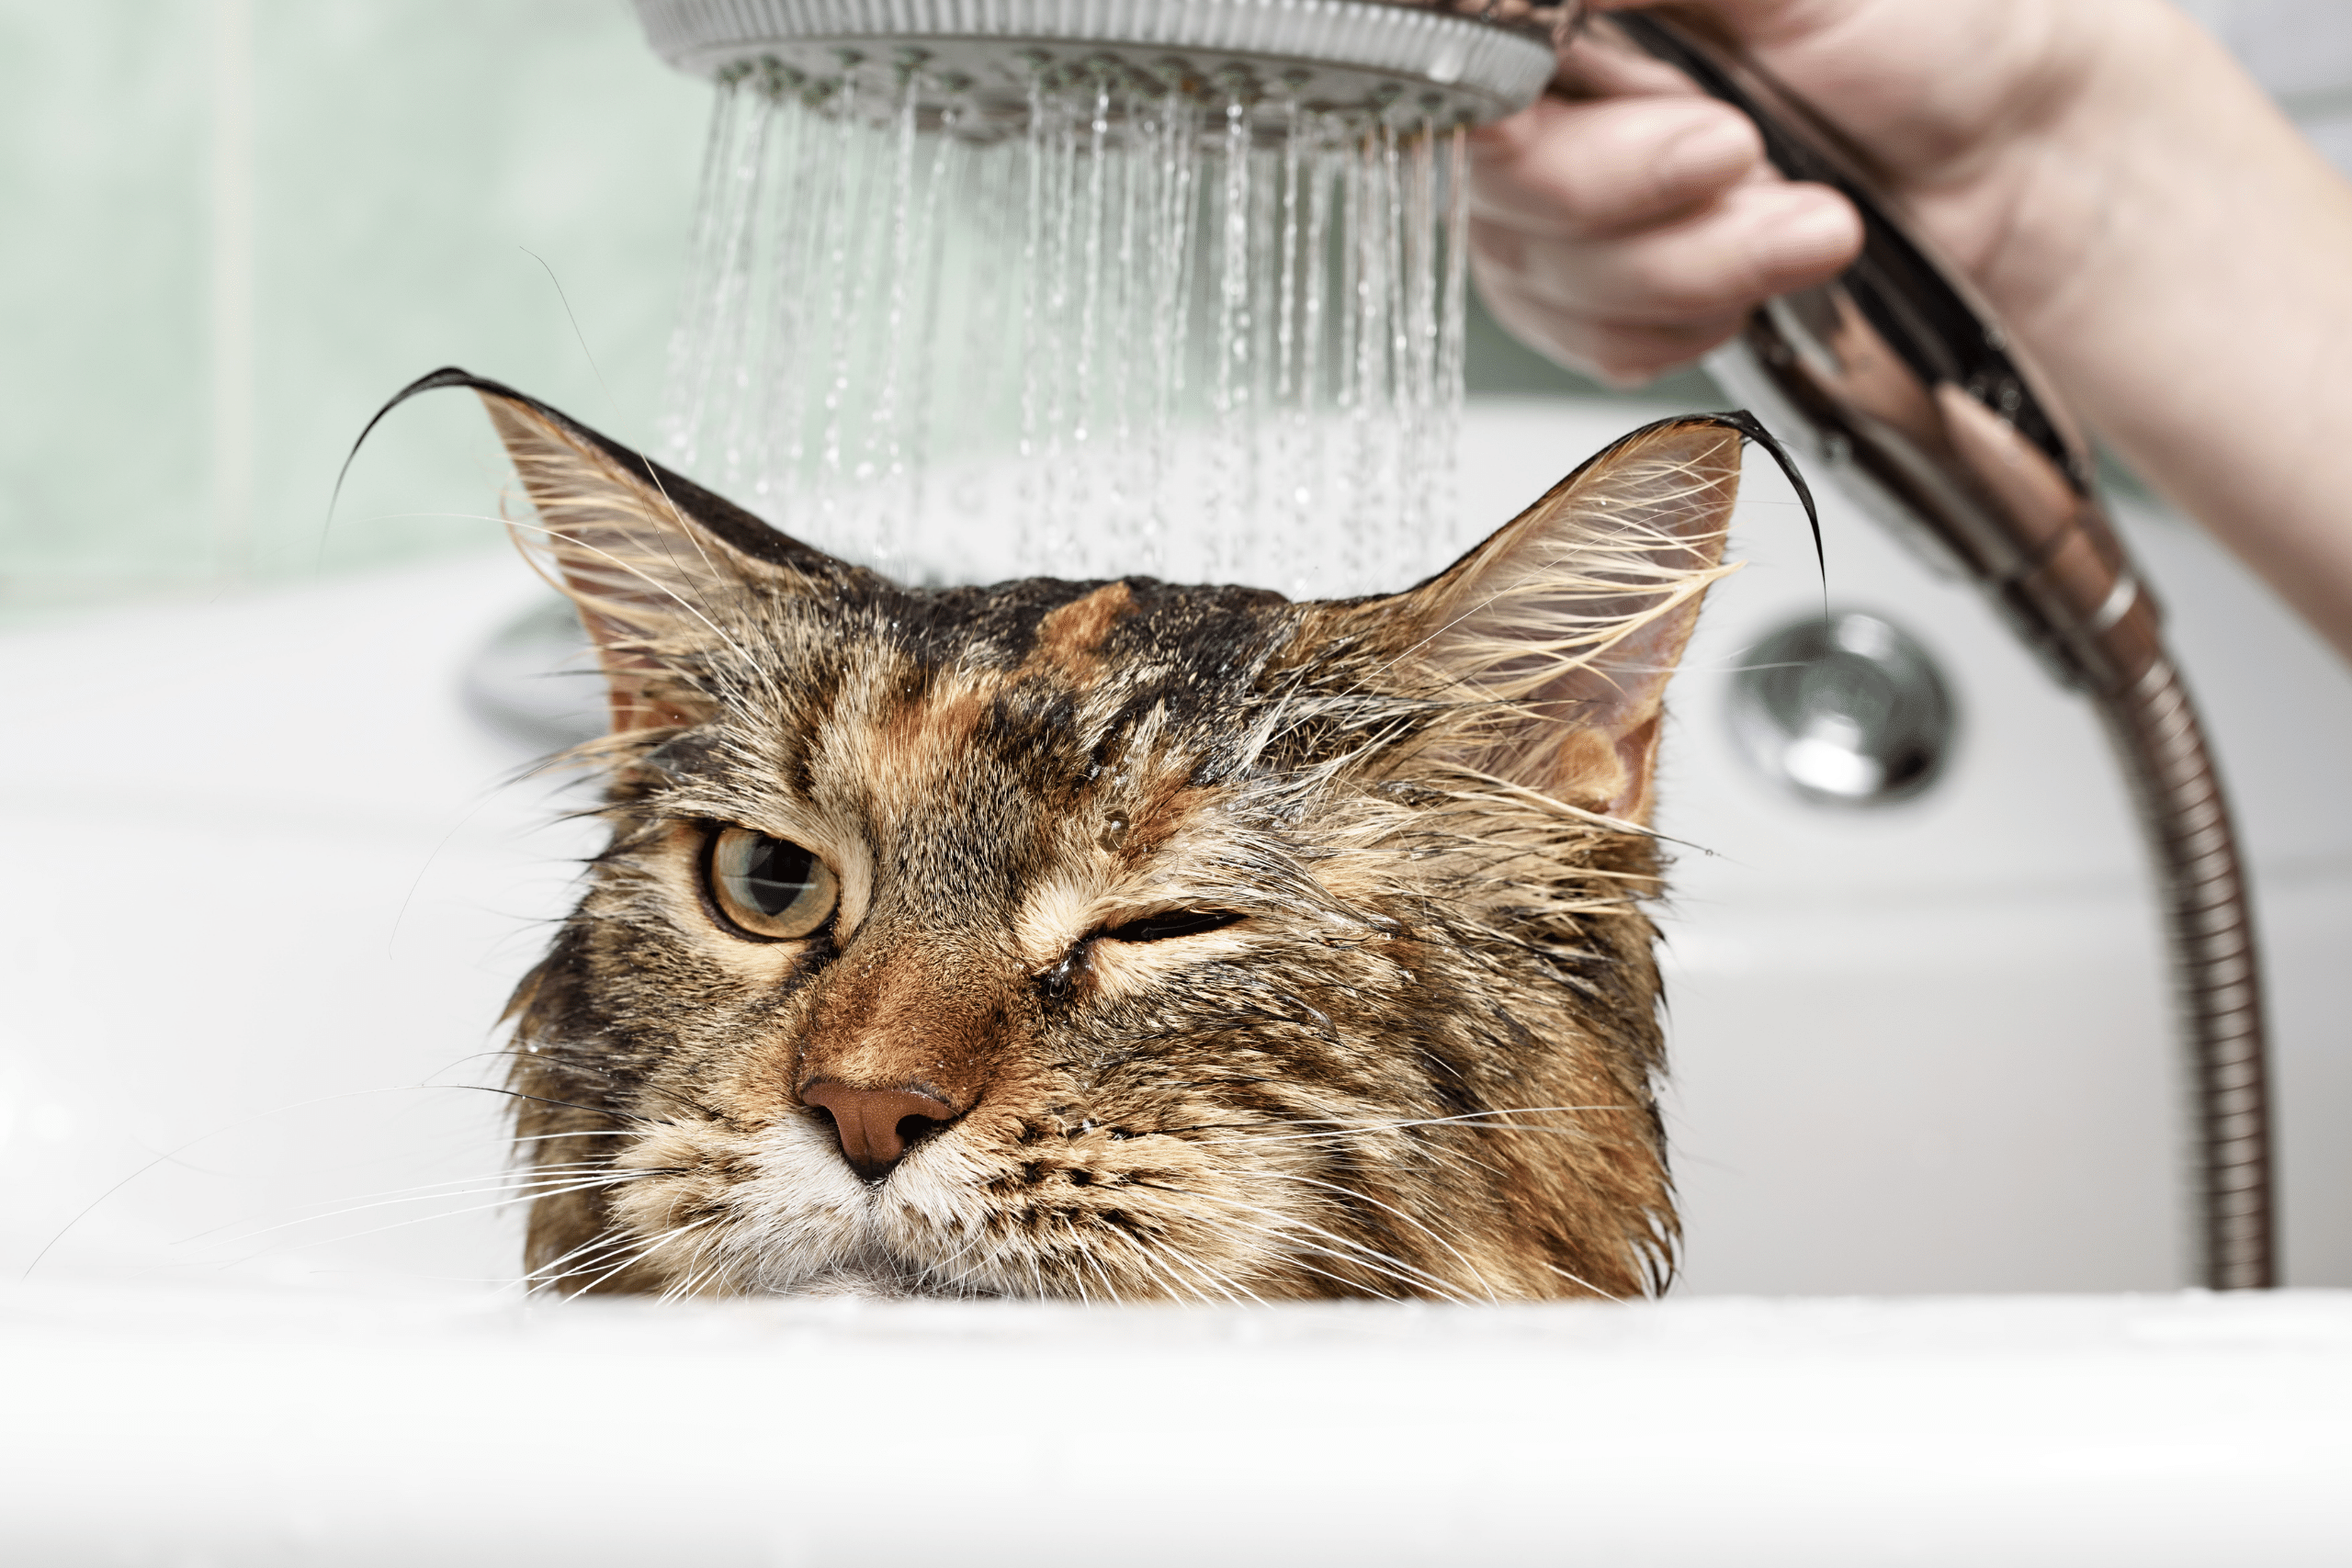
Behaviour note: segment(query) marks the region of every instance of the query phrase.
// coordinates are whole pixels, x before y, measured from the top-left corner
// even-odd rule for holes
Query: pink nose
[[[837,1081],[820,1081],[801,1089],[802,1101],[823,1110],[831,1119],[844,1157],[857,1173],[870,1181],[885,1175],[903,1157],[909,1145],[958,1116],[954,1106],[933,1095],[910,1090],[858,1089]]]

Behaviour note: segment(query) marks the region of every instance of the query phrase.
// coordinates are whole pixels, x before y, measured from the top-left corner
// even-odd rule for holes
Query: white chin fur
[[[775,1293],[781,1297],[793,1298],[899,1300],[916,1299],[924,1294],[900,1277],[876,1269],[850,1268],[836,1268],[808,1277]]]
[[[868,1185],[849,1170],[831,1136],[795,1118],[775,1127],[759,1150],[759,1173],[738,1191],[743,1229],[733,1240],[757,1262],[736,1275],[737,1286],[778,1297],[892,1300],[985,1297],[995,1292],[940,1277],[907,1260],[907,1242],[916,1240],[915,1253],[926,1250],[905,1228],[898,1211],[911,1204],[935,1216],[942,1208],[950,1221],[969,1219],[971,1169],[941,1144],[922,1148],[881,1187]]]

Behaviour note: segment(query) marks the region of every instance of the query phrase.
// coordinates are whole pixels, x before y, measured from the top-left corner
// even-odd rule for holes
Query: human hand
[[[1836,276],[1860,249],[1860,221],[1845,199],[1826,186],[1785,181],[1766,164],[1754,126],[1664,65],[1624,58],[1582,39],[1564,53],[1562,77],[1580,97],[1553,97],[1473,137],[1472,258],[1484,298],[1504,325],[1552,356],[1615,385],[1634,385],[1692,360],[1733,335],[1757,302]],[[2092,215],[2063,202],[2034,201],[2069,143],[2096,144],[2100,136],[2094,91],[2102,59],[2149,0],[1711,0],[1692,10],[1820,110],[1871,157],[1889,196],[2007,310],[2026,310],[2065,275],[2068,255]],[[1625,8],[1631,0],[1593,0],[1596,10]]]

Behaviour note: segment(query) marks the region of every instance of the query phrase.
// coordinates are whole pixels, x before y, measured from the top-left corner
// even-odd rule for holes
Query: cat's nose
[[[865,1089],[837,1081],[821,1081],[806,1086],[799,1094],[803,1101],[830,1113],[844,1158],[860,1176],[874,1180],[888,1173],[903,1156],[909,1145],[960,1114],[953,1105],[933,1095],[910,1089]]]

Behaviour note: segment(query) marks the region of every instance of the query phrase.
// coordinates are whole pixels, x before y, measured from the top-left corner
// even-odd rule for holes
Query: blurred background
[[[484,1184],[498,1164],[493,1097],[415,1087],[496,1077],[492,1021],[588,844],[564,779],[528,775],[529,736],[484,718],[483,649],[541,596],[494,521],[506,467],[470,399],[408,405],[360,453],[330,519],[335,473],[371,412],[415,375],[449,362],[522,386],[627,441],[650,444],[708,107],[708,88],[659,65],[623,0],[220,0],[176,6],[0,0],[0,649],[30,685],[0,758],[0,1178],[9,1188],[0,1267],[18,1267],[73,1224],[47,1267],[257,1270],[290,1280],[495,1280],[513,1247]],[[1770,469],[1753,470],[1739,547],[1757,566],[1719,593],[1683,680],[1664,824],[1692,841],[1668,927],[1680,1079],[1673,1109],[1697,1291],[2161,1289],[2182,1277],[2169,1038],[2138,851],[2098,738],[1980,609],[1833,502],[1826,521],[1837,605],[1894,627],[1950,697],[1934,778],[1902,799],[1829,804],[1758,762],[1742,664],[1821,604],[1802,528]],[[2339,797],[2352,763],[2352,679],[2232,562],[2120,477],[2125,527],[2154,576],[2236,794],[2261,892],[2279,1057],[2290,1281],[2352,1284],[2352,852]],[[1720,403],[1698,376],[1615,398],[1510,344],[1480,312],[1472,322],[1464,506],[1498,523],[1608,437],[1672,407]],[[2203,0],[2194,6],[2341,167],[2352,170],[2352,8],[2339,0]],[[447,1217],[351,1221],[359,1196],[445,1179]]]
[[[0,0],[0,207],[9,233],[0,261],[0,625],[86,605],[347,571],[504,545],[480,519],[504,469],[473,411],[454,400],[416,405],[369,445],[329,526],[327,501],[338,467],[370,412],[418,373],[451,362],[523,387],[626,439],[650,447],[709,109],[707,85],[662,68],[647,49],[627,0],[209,0],[166,7],[109,0],[68,8]],[[1520,347],[1481,316],[1470,371],[1476,392],[1589,393],[1593,387]]]
[[[0,0],[0,615],[9,618],[228,582],[276,581],[500,545],[471,519],[500,472],[469,409],[412,408],[362,457],[331,529],[325,502],[337,467],[369,412],[416,373],[451,362],[519,384],[627,439],[650,439],[707,113],[708,89],[654,62],[625,0],[199,0],[171,6],[99,0],[64,6]],[[2352,8],[2335,0],[2191,0],[2188,6],[2232,46],[2340,167],[2352,168]],[[1472,395],[1591,395],[1597,389],[1527,353],[1481,319],[1468,362]],[[1710,401],[1694,376],[1654,395]]]

